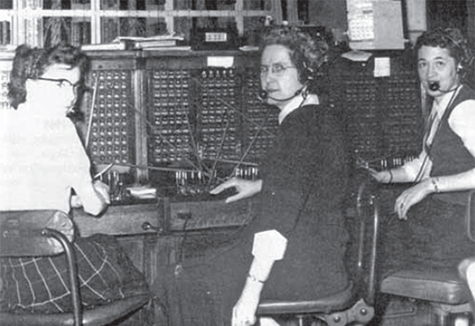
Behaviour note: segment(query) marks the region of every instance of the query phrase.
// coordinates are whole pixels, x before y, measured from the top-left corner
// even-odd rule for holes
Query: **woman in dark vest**
[[[373,177],[380,183],[412,183],[410,187],[404,190],[395,200],[394,211],[403,222],[391,223],[388,230],[390,235],[398,227],[400,240],[388,241],[398,245],[398,250],[393,246],[388,246],[388,262],[387,269],[402,268],[423,269],[432,268],[455,269],[461,260],[474,254],[475,244],[467,237],[465,217],[469,191],[475,188],[475,91],[463,82],[463,74],[473,60],[467,42],[458,29],[438,29],[425,32],[419,37],[415,46],[419,78],[426,93],[432,100],[432,108],[428,119],[421,153],[418,158],[397,168],[378,172],[370,170]]]

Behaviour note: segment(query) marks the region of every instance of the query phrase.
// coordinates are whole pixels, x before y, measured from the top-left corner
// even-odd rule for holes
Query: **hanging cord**
[[[86,150],[88,149],[90,138],[92,124],[94,112],[95,105],[97,93],[98,86],[99,84],[97,74],[95,77],[95,81],[93,90],[93,94],[91,102],[90,114],[87,129],[87,133],[85,142],[85,146]]]
[[[177,264],[181,263],[184,259],[184,255],[185,253],[184,249],[188,233],[187,225],[190,218],[186,218],[183,225],[182,230],[183,234],[180,245],[178,256]]]

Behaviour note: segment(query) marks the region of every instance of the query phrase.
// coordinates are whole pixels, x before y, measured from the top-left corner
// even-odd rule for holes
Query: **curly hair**
[[[260,50],[263,51],[266,46],[273,45],[281,45],[287,47],[289,50],[291,62],[294,64],[297,69],[299,77],[299,81],[303,83],[307,82],[312,79],[313,75],[326,60],[329,47],[326,41],[320,38],[311,36],[309,33],[303,31],[297,27],[285,27],[275,27],[267,30],[261,39]]]
[[[86,55],[77,48],[64,42],[62,42],[53,47],[45,49],[41,48],[32,48],[24,44],[17,47],[14,58],[8,86],[8,97],[13,108],[17,109],[18,105],[26,101],[26,89],[25,85],[27,79],[37,79],[42,76],[47,68],[55,64],[66,64],[71,68],[79,67],[82,79],[89,66],[89,61]]]
[[[415,47],[416,56],[419,49],[423,46],[427,46],[444,48],[448,50],[451,57],[455,58],[456,64],[460,64],[464,68],[472,64],[473,58],[468,42],[459,29],[455,28],[448,28],[444,29],[440,28],[436,28],[425,32],[418,38]]]

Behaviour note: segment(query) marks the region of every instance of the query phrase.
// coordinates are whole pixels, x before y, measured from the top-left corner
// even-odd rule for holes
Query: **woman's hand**
[[[93,184],[94,189],[102,198],[106,204],[110,204],[111,203],[110,196],[110,187],[106,184],[98,180],[95,180]]]
[[[381,183],[391,183],[392,181],[392,177],[390,172],[389,171],[389,170],[378,171],[372,168],[367,167],[366,170],[369,174],[376,182]]]
[[[405,220],[407,219],[407,213],[410,208],[424,199],[428,195],[434,191],[434,189],[430,179],[426,179],[411,187],[402,192],[400,196],[396,199],[394,209],[400,219]]]
[[[256,180],[254,181],[241,179],[234,177],[217,186],[209,192],[214,195],[218,194],[227,189],[231,188],[235,188],[238,193],[225,199],[225,202],[228,203],[234,202],[242,199],[250,197],[256,194],[261,191],[262,187],[262,180]]]
[[[232,326],[250,326],[256,324],[256,313],[260,298],[260,293],[262,289],[262,283],[258,283],[251,281],[247,278],[246,284],[241,295],[239,299],[233,308],[232,315]]]
[[[83,206],[83,205],[78,195],[72,195],[70,199],[70,204],[72,208],[79,208]]]

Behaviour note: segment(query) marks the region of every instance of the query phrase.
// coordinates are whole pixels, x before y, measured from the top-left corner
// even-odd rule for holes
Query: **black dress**
[[[232,310],[242,291],[253,257],[251,253],[254,234],[263,230],[276,229],[289,240],[284,259],[275,263],[261,295],[261,299],[273,299],[302,300],[319,298],[342,290],[349,284],[343,260],[348,236],[344,225],[342,204],[347,182],[347,164],[343,136],[337,120],[326,106],[306,105],[292,112],[282,122],[273,147],[267,154],[260,168],[263,184],[256,216],[242,231],[233,243],[209,252],[202,258],[185,261],[179,266],[161,274],[155,283],[154,288],[168,315],[170,325],[217,326],[230,325]]]

